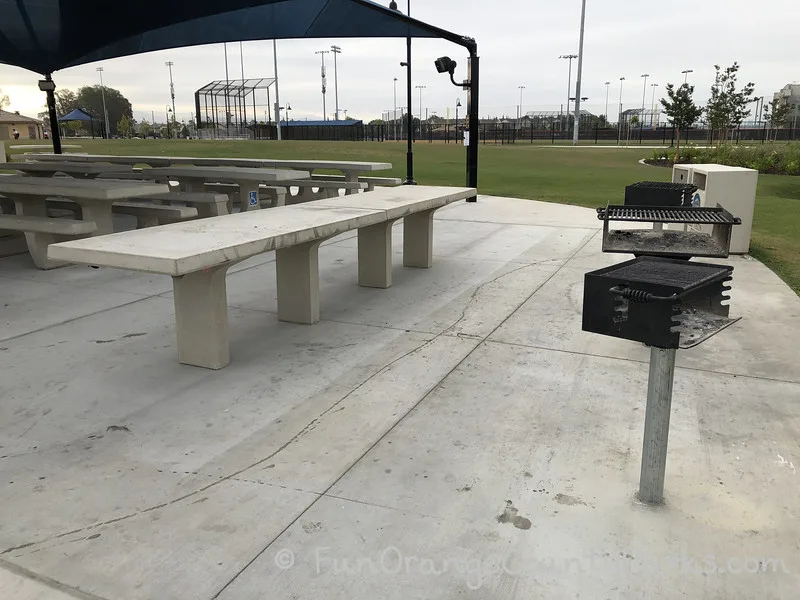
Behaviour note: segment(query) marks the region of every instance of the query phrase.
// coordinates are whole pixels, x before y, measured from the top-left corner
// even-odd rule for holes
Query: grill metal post
[[[663,496],[673,384],[676,354],[676,349],[661,348],[653,346],[651,350],[645,423],[639,494],[639,499],[645,503],[660,504],[663,500]]]

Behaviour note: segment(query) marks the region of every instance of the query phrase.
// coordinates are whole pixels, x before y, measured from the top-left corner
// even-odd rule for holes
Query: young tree
[[[124,114],[119,120],[116,125],[117,131],[119,135],[125,137],[129,137],[133,130],[133,124],[131,120]]]
[[[144,118],[139,125],[139,134],[145,138],[149,136],[152,130],[151,124]]]
[[[703,112],[703,109],[695,105],[692,96],[694,91],[694,87],[687,84],[682,85],[676,89],[672,83],[667,83],[666,89],[668,98],[662,98],[660,102],[664,109],[665,114],[669,117],[673,125],[676,129],[676,148],[675,161],[677,162],[679,156],[681,136],[681,131],[693,125],[699,118]]]
[[[727,140],[730,130],[740,125],[751,112],[748,106],[752,101],[755,85],[751,82],[747,83],[741,90],[737,90],[739,65],[735,62],[723,70],[719,65],[715,65],[715,81],[711,89],[711,94],[706,109],[710,129],[719,131],[718,141],[724,144]]]
[[[4,110],[6,107],[10,105],[10,101],[9,96],[2,93],[2,89],[0,89],[0,110]]]
[[[63,89],[55,91],[56,111],[58,117],[62,117],[78,107],[77,99],[75,93],[68,89]]]
[[[773,99],[769,104],[764,107],[764,119],[769,123],[770,127],[775,129],[774,133],[773,142],[777,137],[777,129],[785,125],[788,119],[792,107],[787,103],[783,103],[778,99]]]

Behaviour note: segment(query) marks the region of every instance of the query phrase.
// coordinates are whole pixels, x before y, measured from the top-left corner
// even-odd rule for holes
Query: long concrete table
[[[355,182],[361,176],[367,173],[391,169],[393,164],[385,162],[328,160],[248,158],[235,158],[148,156],[127,156],[109,155],[70,154],[68,161],[103,162],[133,165],[142,164],[154,167],[177,165],[182,165],[259,168],[276,168],[305,170],[312,174],[317,170],[332,170],[342,172],[346,181]],[[25,155],[27,159],[41,161],[64,160],[62,155],[31,153]]]
[[[0,193],[15,202],[17,215],[47,217],[46,198],[67,198],[81,205],[83,220],[96,222],[96,235],[105,235],[113,232],[112,203],[118,201],[138,198],[169,192],[168,185],[146,182],[106,180],[82,180],[70,178],[42,178],[13,175],[0,178]]]
[[[357,195],[321,200],[246,214],[227,215],[51,245],[47,256],[52,259],[171,275],[173,282],[179,358],[183,363],[215,369],[223,368],[229,361],[227,303],[225,276],[231,266],[249,257],[275,250],[276,257],[279,320],[310,324],[320,319],[319,296],[318,249],[324,240],[349,230],[358,229],[359,285],[383,288],[391,285],[391,226],[397,219],[404,218],[404,266],[426,268],[432,265],[433,212],[444,205],[474,196],[476,192],[473,188],[405,186],[377,190]]]
[[[132,165],[108,164],[97,162],[46,161],[48,162],[12,162],[7,165],[23,173],[36,177],[52,177],[60,172],[74,178],[93,179],[101,175],[109,175],[132,172]]]
[[[233,183],[239,187],[241,202],[241,210],[245,211],[259,208],[258,192],[260,184],[278,184],[282,181],[304,179],[310,179],[310,172],[285,169],[246,168],[238,167],[213,167],[171,166],[142,170],[141,175],[148,178],[177,180],[187,192],[204,192],[204,184],[209,182],[224,183]]]

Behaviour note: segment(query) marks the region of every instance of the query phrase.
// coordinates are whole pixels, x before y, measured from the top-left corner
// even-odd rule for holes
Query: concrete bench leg
[[[198,214],[198,218],[203,218],[228,214],[230,214],[227,201],[220,201],[222,202],[207,203],[199,202],[193,203],[189,202],[188,205],[196,208]]]
[[[141,229],[145,228],[158,226],[160,224],[157,216],[136,216],[137,224],[137,229]]]
[[[212,369],[221,369],[229,363],[229,342],[226,285],[226,272],[235,262],[224,265],[180,276],[173,277],[174,300],[179,358],[180,363]]]
[[[47,257],[47,249],[50,244],[73,239],[78,239],[71,236],[67,236],[35,232],[25,232],[24,234],[27,245],[28,251],[36,267],[42,270],[48,270],[69,265],[70,263],[62,261],[52,260]],[[16,202],[16,214],[21,215],[30,216],[47,217],[47,208],[44,199],[40,201]]]
[[[274,189],[269,187],[262,190],[264,194],[270,201],[270,207],[284,206],[286,203],[286,195],[287,191],[285,189],[282,191]]]
[[[359,285],[367,287],[384,288],[392,287],[392,227],[395,221],[388,221],[358,229],[358,279]]]
[[[318,251],[320,245],[324,240],[320,239],[315,241],[276,250],[276,265],[278,301],[278,318],[282,321],[305,324],[312,324],[318,322],[320,317],[319,296],[319,284]]]
[[[432,267],[433,221],[434,208],[409,215],[404,218],[403,264],[407,267],[428,268]]]

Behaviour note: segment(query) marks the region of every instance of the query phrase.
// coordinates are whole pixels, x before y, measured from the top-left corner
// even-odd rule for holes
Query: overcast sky
[[[619,99],[621,77],[626,77],[622,96],[625,108],[642,106],[644,72],[648,74],[645,104],[650,107],[654,82],[658,84],[656,99],[667,82],[682,82],[681,70],[694,69],[688,81],[696,86],[696,98],[704,103],[713,79],[713,64],[741,63],[740,80],[756,82],[756,95],[769,97],[787,83],[800,81],[800,41],[797,32],[798,0],[772,0],[767,6],[751,0],[674,0],[662,3],[647,3],[636,0],[588,0],[582,96],[590,97],[585,108],[596,114],[605,113],[606,81],[611,81],[609,112],[615,116]],[[566,102],[568,65],[559,55],[577,53],[581,0],[414,0],[411,16],[476,39],[481,57],[481,115],[516,115],[522,84],[524,110],[557,110]],[[320,90],[320,57],[313,52],[339,44],[339,106],[353,116],[367,120],[393,108],[393,78],[398,76],[397,106],[405,106],[404,70],[398,63],[405,58],[405,40],[348,39],[326,40],[279,40],[278,64],[281,101],[291,103],[293,119],[322,119],[322,96]],[[226,77],[222,44],[158,52],[102,62],[105,84],[118,89],[133,103],[134,117],[164,121],[165,106],[169,103],[169,77],[164,61],[173,60],[177,117],[188,120],[194,109],[194,91],[211,80]],[[457,97],[465,105],[465,94],[436,72],[432,60],[446,54],[458,61],[457,80],[466,78],[466,57],[462,48],[439,40],[415,40],[413,85],[424,85],[422,107],[444,116],[450,106],[451,116]],[[0,89],[11,98],[11,109],[32,116],[43,110],[44,96],[36,87],[38,74],[0,64]],[[273,77],[272,46],[271,41],[244,43],[245,77]],[[98,83],[97,62],[53,74],[58,88],[72,88]],[[230,79],[242,75],[238,43],[227,44]],[[333,55],[328,54],[327,113],[334,113]],[[419,114],[419,92],[413,91],[413,113]],[[578,65],[573,61],[572,86]]]

